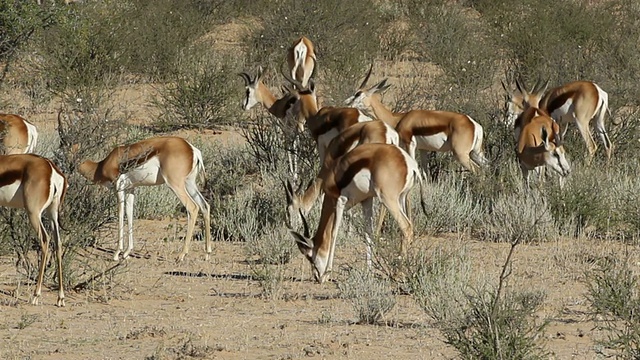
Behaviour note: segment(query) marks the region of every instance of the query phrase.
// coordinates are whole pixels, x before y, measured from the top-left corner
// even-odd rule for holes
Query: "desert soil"
[[[456,354],[435,328],[432,322],[408,295],[397,294],[397,305],[381,324],[375,325],[357,324],[357,315],[348,299],[341,299],[337,284],[342,278],[320,285],[313,282],[307,261],[298,253],[288,266],[280,300],[262,298],[260,284],[252,277],[251,262],[244,243],[216,241],[212,259],[204,261],[202,241],[195,241],[186,262],[177,265],[173,260],[181,247],[181,241],[165,241],[168,233],[184,224],[184,219],[148,220],[136,220],[136,256],[118,264],[111,260],[117,234],[112,228],[101,237],[97,248],[85,249],[80,257],[85,262],[84,266],[105,269],[115,265],[114,270],[82,291],[67,290],[66,308],[55,308],[56,288],[44,288],[41,306],[33,306],[28,303],[34,285],[16,270],[15,259],[10,256],[0,257],[0,359],[177,359],[200,358],[239,359],[277,359],[324,358],[379,359],[391,356],[397,359],[454,359]],[[585,298],[584,272],[593,267],[596,260],[613,253],[620,255],[627,251],[621,244],[583,238],[554,240],[535,245],[521,245],[515,255],[510,283],[515,287],[544,291],[547,296],[543,309],[536,314],[538,322],[548,320],[549,324],[541,340],[550,352],[553,359],[599,359],[596,340],[605,338],[605,334],[597,330]],[[474,271],[496,279],[510,246],[451,234],[446,236],[419,239],[425,244],[447,248],[465,248],[473,262]],[[154,110],[148,104],[154,88],[142,85],[132,85],[121,88],[119,102],[128,112],[133,123],[144,123],[154,117]],[[56,105],[37,111],[20,110],[44,132],[54,130]],[[359,241],[354,240],[337,251],[336,262],[341,267],[362,259],[363,247]],[[208,140],[233,146],[242,139],[236,131],[220,134],[206,133]],[[222,41],[219,46],[234,47]],[[196,136],[182,131],[183,136]]]

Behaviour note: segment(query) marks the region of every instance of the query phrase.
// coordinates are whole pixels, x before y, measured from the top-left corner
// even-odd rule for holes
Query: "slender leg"
[[[182,250],[177,259],[177,262],[182,262],[187,254],[189,250],[190,243],[192,238],[198,213],[198,206],[196,203],[187,192],[185,183],[177,184],[172,184],[169,182],[167,182],[168,185],[173,191],[185,207],[187,211],[188,217],[188,222],[187,233],[185,238],[185,242]]]
[[[209,260],[210,256],[212,252],[211,235],[211,225],[210,210],[210,206],[202,194],[197,187],[195,180],[187,179],[186,186],[187,191],[190,196],[199,208],[203,215],[205,230],[204,228],[205,242],[205,252],[206,250],[205,260]]]
[[[339,228],[341,224],[344,211],[348,200],[346,196],[341,196],[337,199],[336,206],[336,211],[334,220],[334,224],[332,232],[331,240],[331,244],[327,266],[325,273],[320,275],[323,276],[331,272],[332,268],[333,259],[335,250]]]
[[[127,218],[128,234],[128,246],[123,255],[123,259],[127,258],[133,250],[133,213],[135,197],[133,189],[129,189],[125,191],[125,210]]]
[[[40,247],[41,251],[40,258],[38,275],[35,289],[32,301],[31,301],[33,305],[37,305],[40,297],[45,268],[48,255],[49,240],[48,235],[42,225],[40,212],[27,209],[30,222],[37,234],[40,242]]]
[[[367,267],[372,268],[372,263],[373,249],[372,251],[373,221],[374,214],[373,211],[373,198],[369,198],[361,203],[362,207],[365,225],[365,239],[367,247],[366,254]]]
[[[53,235],[55,243],[56,249],[56,256],[58,268],[58,273],[59,289],[57,303],[56,305],[60,307],[65,307],[64,297],[65,298],[64,292],[63,279],[62,255],[63,253],[62,244],[59,231],[59,226],[58,215],[56,211],[55,216],[51,222],[52,226]]]
[[[118,206],[118,247],[115,253],[113,258],[115,261],[119,261],[120,255],[124,248],[124,226],[125,204],[125,190],[117,190]]]
[[[413,239],[413,227],[406,213],[404,212],[400,203],[400,199],[401,195],[399,194],[392,195],[381,193],[380,198],[383,203],[387,208],[389,212],[398,223],[403,233],[403,238],[400,251],[402,257],[406,257],[407,249],[410,245]]]

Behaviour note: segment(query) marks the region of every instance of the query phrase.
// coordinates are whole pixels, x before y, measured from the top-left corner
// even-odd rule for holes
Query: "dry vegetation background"
[[[34,286],[35,237],[22,211],[0,210],[0,359],[52,359],[331,358],[370,358],[561,359],[640,358],[640,332],[638,284],[638,236],[640,231],[639,84],[640,4],[634,0],[577,1],[411,0],[394,1],[170,0],[87,0],[67,6],[58,1],[0,0],[0,111],[20,114],[35,123],[41,133],[37,152],[55,160],[69,177],[70,186],[62,214],[67,308],[54,308],[54,264],[48,268],[42,306],[27,305]],[[236,73],[266,67],[265,83],[277,93],[282,82],[279,72],[287,46],[300,34],[312,38],[318,49],[317,85],[323,105],[338,105],[354,91],[370,62],[374,60],[374,81],[388,76],[393,86],[383,100],[397,110],[424,108],[466,112],[484,126],[486,152],[493,164],[483,174],[462,176],[449,155],[438,154],[423,161],[432,177],[426,187],[427,215],[414,208],[417,246],[401,264],[393,256],[400,234],[389,221],[376,241],[376,267],[366,270],[360,211],[350,211],[339,240],[334,281],[321,285],[313,284],[310,270],[284,226],[284,192],[279,183],[287,176],[285,134],[263,108],[242,113],[243,81]],[[135,257],[117,264],[109,260],[116,243],[115,194],[87,183],[73,170],[79,159],[98,159],[115,145],[161,134],[179,134],[203,151],[216,245],[212,261],[204,262],[202,238],[197,236],[185,264],[172,262],[182,242],[186,217],[176,198],[165,188],[138,189]],[[585,164],[585,147],[575,128],[566,141],[573,172],[562,191],[552,179],[524,190],[514,155],[511,130],[503,126],[504,98],[499,82],[519,76],[531,83],[541,76],[554,86],[573,80],[593,80],[609,93],[611,114],[607,116],[608,131],[616,149],[609,164],[601,150],[590,165]],[[308,141],[300,160],[306,181],[317,171],[312,142]],[[56,124],[57,109],[64,108],[62,129]],[[80,144],[80,153],[70,153],[70,144]],[[317,224],[318,210],[311,215],[311,224]],[[396,278],[397,269],[410,276]]]

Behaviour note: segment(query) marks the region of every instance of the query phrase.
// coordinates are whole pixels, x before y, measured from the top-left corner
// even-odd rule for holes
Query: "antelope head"
[[[354,94],[350,97],[345,100],[345,104],[363,110],[371,108],[371,97],[377,94],[380,94],[384,91],[390,87],[390,85],[386,83],[388,79],[385,79],[367,89],[366,90],[367,83],[369,79],[372,72],[373,65],[372,63],[363,81]]]
[[[294,238],[298,247],[301,252],[312,265],[313,274],[316,281],[322,283],[325,281],[329,273],[327,272],[328,258],[326,257],[319,256],[316,249],[312,238],[311,237],[308,224],[304,215],[300,211],[300,217],[301,215],[304,231],[303,235],[290,228],[290,232]]]
[[[257,93],[258,87],[261,80],[263,73],[263,69],[260,65],[257,70],[257,74],[254,79],[246,72],[239,73],[238,75],[244,79],[246,92],[245,98],[242,104],[242,108],[245,110],[250,110],[254,106],[260,102]]]

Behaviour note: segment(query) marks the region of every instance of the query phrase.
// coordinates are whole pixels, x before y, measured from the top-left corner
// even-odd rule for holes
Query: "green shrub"
[[[616,355],[626,359],[636,359],[640,357],[640,318],[637,313],[640,306],[640,295],[638,291],[638,274],[630,268],[630,259],[607,258],[598,264],[597,268],[587,273],[587,280],[588,290],[587,299],[594,312],[598,327],[608,332],[608,340],[599,342],[615,352],[612,356]]]

